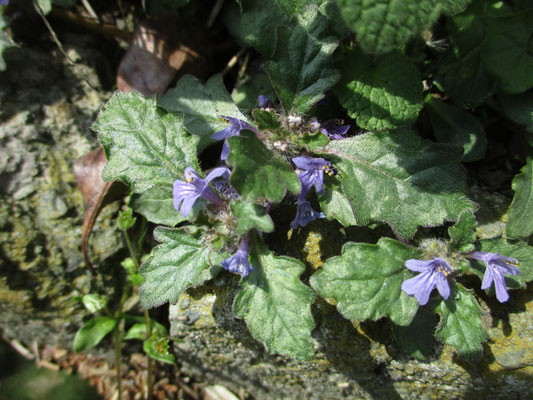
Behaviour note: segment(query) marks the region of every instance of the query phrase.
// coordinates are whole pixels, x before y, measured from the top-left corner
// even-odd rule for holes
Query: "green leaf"
[[[394,324],[392,328],[393,334],[397,342],[413,357],[419,360],[424,360],[432,354],[433,350],[433,344],[434,340],[433,336],[438,321],[434,313],[423,308],[420,308],[409,326],[401,326]]]
[[[228,124],[220,119],[221,116],[227,116],[237,118],[247,122],[246,117],[242,114],[231,98],[225,87],[221,75],[213,75],[205,84],[196,78],[190,75],[185,75],[178,82],[175,88],[170,90],[164,95],[159,98],[157,105],[162,107],[169,112],[181,113],[184,117],[184,125],[189,132],[195,136],[199,137],[198,152],[201,152],[209,144],[215,141],[209,137],[214,133],[226,128]]]
[[[265,71],[262,69],[243,81],[238,83],[231,93],[231,96],[236,105],[244,112],[251,113],[253,109],[258,107],[258,95],[262,94],[269,98],[274,104],[277,98],[275,91]]]
[[[412,278],[412,274],[405,266],[406,259],[419,258],[419,252],[397,241],[383,237],[376,245],[370,244],[348,242],[343,246],[341,255],[327,259],[323,268],[315,273],[310,280],[310,284],[322,297],[334,299],[341,314],[348,319],[358,321],[368,319],[376,320],[382,317],[389,317],[395,324],[404,326],[410,324],[418,309],[418,303],[414,297],[408,295],[401,290],[401,285],[404,280]]]
[[[269,111],[261,109],[255,109],[253,113],[254,120],[259,130],[276,130],[281,127],[281,123],[277,120],[276,114],[274,110],[269,110]]]
[[[282,256],[278,257],[273,255],[263,243],[256,243],[253,247],[251,254],[251,264],[255,270],[241,283],[242,288],[235,299],[233,310],[237,316],[244,319],[253,336],[264,343],[269,353],[277,353],[289,356],[299,360],[311,360],[314,350],[311,333],[315,326],[311,311],[311,306],[316,298],[312,290],[300,281],[300,275],[305,271],[305,264],[293,258]]]
[[[149,356],[155,360],[170,364],[175,364],[175,359],[173,355],[169,353],[169,348],[168,339],[160,336],[155,332],[150,338],[144,341],[143,346],[143,351]]]
[[[314,150],[320,149],[326,146],[331,140],[324,134],[319,131],[314,133],[305,133],[302,137],[298,137],[296,141],[300,146],[309,150],[309,151]]]
[[[123,338],[125,340],[144,340],[146,336],[147,326],[145,322],[137,322],[128,330]],[[160,336],[164,336],[168,335],[167,329],[161,324],[151,319],[150,320],[152,331]]]
[[[35,0],[45,16],[47,14],[52,10],[52,1],[50,0]]]
[[[270,216],[265,214],[265,208],[250,202],[240,200],[231,203],[231,209],[237,220],[237,226],[234,232],[238,235],[243,235],[251,229],[255,229],[268,233],[274,231],[274,224]]]
[[[228,143],[231,151],[226,162],[234,168],[231,177],[231,186],[246,200],[255,200],[263,196],[273,202],[280,202],[285,195],[287,189],[297,195],[301,189],[299,178],[286,161],[268,150],[262,142],[251,132],[243,131],[241,135],[229,138]]]
[[[437,144],[423,140],[409,130],[383,131],[330,142],[323,153],[340,172],[329,180],[335,183],[326,185],[324,193],[319,199],[322,211],[331,219],[336,219],[345,226],[356,225],[367,225],[373,222],[386,222],[399,235],[405,238],[411,237],[419,226],[435,226],[447,221],[455,221],[464,209],[474,210],[475,206],[464,194],[465,186],[464,171],[459,161],[463,152],[455,146]]]
[[[495,253],[498,253],[503,256],[515,258],[519,261],[519,274],[514,276],[505,275],[505,281],[508,288],[513,289],[524,288],[527,282],[533,281],[533,247],[521,242],[514,243],[508,242],[503,238],[496,238],[498,239],[484,240],[480,240],[480,251]],[[486,269],[485,264],[476,260],[471,260],[471,265],[474,271],[481,279]]]
[[[2,7],[0,5],[0,71],[4,71],[7,67],[3,58],[3,54],[4,50],[15,45],[9,37],[5,31],[4,33],[4,28],[8,25],[3,15],[2,11]]]
[[[487,145],[487,139],[482,123],[468,111],[449,105],[439,100],[431,95],[428,95],[425,102],[434,132],[435,136],[439,142],[453,144],[460,146],[465,150],[462,159],[463,162],[469,162],[476,161],[484,157]]]
[[[447,16],[452,15],[460,12],[464,10],[472,0],[440,0],[440,3],[443,11]]]
[[[176,303],[181,293],[190,287],[200,285],[212,276],[204,273],[209,267],[216,266],[228,256],[224,253],[215,253],[207,247],[200,231],[189,233],[182,229],[174,229],[158,227],[154,233],[155,239],[161,243],[153,249],[152,256],[147,259],[141,267],[141,273],[145,280],[141,286],[140,296],[142,305],[147,309],[161,305],[168,302],[172,304]]]
[[[136,221],[136,217],[133,216],[133,209],[128,207],[127,209],[120,213],[118,218],[117,219],[117,224],[120,230],[125,231],[129,230],[134,225]]]
[[[400,53],[394,53],[381,56],[370,57],[355,49],[346,49],[345,55],[339,65],[342,76],[341,82],[334,89],[341,103],[347,110],[349,115],[356,120],[357,124],[364,129],[375,130],[413,125],[423,104],[422,89],[422,81],[420,73],[407,57]]]
[[[91,313],[94,313],[101,310],[107,306],[107,300],[98,295],[94,294],[87,294],[89,295],[84,295],[82,299],[83,304],[87,310]]]
[[[158,111],[154,99],[146,99],[141,94],[134,92],[128,94],[116,92],[100,113],[92,128],[99,133],[98,138],[105,151],[108,161],[103,173],[103,177],[105,181],[121,180],[130,186],[133,192],[140,193],[154,186],[166,186],[171,188],[175,180],[183,177],[183,171],[188,166],[199,170],[196,154],[197,139],[186,132],[182,125],[182,120],[179,116]]]
[[[518,124],[525,126],[528,132],[533,133],[533,92],[527,92],[515,95],[509,95],[501,93],[497,95],[497,100],[504,114],[510,119]]]
[[[481,310],[473,295],[459,284],[452,285],[452,292],[448,300],[443,300],[436,306],[436,312],[440,315],[441,319],[436,332],[436,337],[442,340],[447,344],[452,346],[460,357],[472,361],[479,359],[483,350],[482,344],[489,338],[481,320]]]
[[[149,221],[155,224],[160,224],[173,227],[186,219],[181,213],[174,208],[172,192],[172,188],[167,186],[158,186],[151,188],[140,194],[133,194],[130,206],[138,213],[144,216]]]
[[[510,238],[526,238],[533,233],[533,159],[528,158],[527,163],[522,169],[520,174],[516,175],[512,183],[512,187],[515,193],[513,200],[509,208],[507,218],[507,236]]]
[[[81,327],[77,332],[74,339],[73,350],[77,352],[86,350],[98,345],[103,338],[114,329],[117,323],[116,319],[109,317],[98,317],[90,320]]]
[[[324,97],[324,93],[338,81],[339,73],[331,67],[331,57],[338,44],[337,38],[327,35],[327,19],[319,13],[317,7],[311,6],[304,10],[301,14],[297,14],[291,24],[287,27],[279,27],[275,53],[266,67],[267,72],[280,100],[282,105],[288,114],[300,115]]]
[[[337,0],[346,23],[355,31],[359,44],[365,53],[374,54],[382,54],[397,49],[403,49],[410,39],[432,25],[440,14],[441,9],[439,0]]]
[[[447,246],[449,251],[458,250],[462,252],[469,252],[474,250],[473,242],[476,240],[477,233],[476,232],[477,225],[475,217],[471,210],[464,210],[459,216],[458,221],[452,226],[448,228],[448,231],[450,239]]]
[[[531,52],[531,37],[533,33],[533,10],[529,10],[506,17],[500,18],[493,21],[487,28],[487,41],[485,57],[485,62],[489,71],[497,77],[499,82],[499,86],[507,93],[520,93],[533,87],[533,55]]]

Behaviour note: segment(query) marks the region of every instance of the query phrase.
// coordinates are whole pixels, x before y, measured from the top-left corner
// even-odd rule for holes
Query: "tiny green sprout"
[[[107,300],[96,294],[89,294],[84,296],[83,295],[82,302],[83,304],[87,310],[91,313],[95,313],[103,309],[107,306]]]
[[[127,209],[120,213],[120,214],[117,220],[117,222],[119,229],[123,231],[127,231],[129,229],[134,225],[136,221],[136,217],[133,216],[133,209],[132,209],[128,207]]]

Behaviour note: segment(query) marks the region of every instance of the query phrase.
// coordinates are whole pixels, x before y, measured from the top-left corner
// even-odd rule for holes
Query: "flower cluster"
[[[452,270],[448,262],[440,258],[435,258],[429,261],[413,259],[407,260],[405,266],[410,270],[421,273],[413,278],[405,280],[401,286],[402,290],[408,294],[415,296],[420,305],[424,305],[428,302],[431,291],[436,287],[441,296],[445,299],[448,299],[450,295],[450,289],[448,278],[451,276]],[[488,289],[494,284],[496,291],[496,298],[502,303],[508,301],[509,297],[505,282],[504,274],[513,275],[519,274],[518,266],[518,260],[509,257],[505,257],[495,253],[475,251],[467,254],[468,257],[484,262],[486,266],[481,287],[483,290]]]

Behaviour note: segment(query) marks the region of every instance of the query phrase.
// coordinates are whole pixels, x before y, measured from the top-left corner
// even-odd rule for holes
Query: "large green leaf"
[[[234,168],[231,177],[231,184],[244,199],[253,200],[263,197],[274,202],[282,201],[287,189],[297,195],[301,189],[299,178],[286,161],[268,150],[262,142],[251,132],[244,131],[238,136],[229,138],[228,143],[231,150],[227,160],[228,164]]]
[[[185,131],[182,124],[182,118],[174,114],[170,114],[157,110],[154,98],[146,99],[141,94],[134,92],[128,94],[116,92],[100,113],[97,120],[91,128],[98,132],[98,138],[105,151],[108,161],[103,173],[104,180],[109,181],[118,179],[128,184],[133,192],[140,193],[154,186],[161,186],[172,187],[173,182],[179,178],[183,178],[183,171],[188,166],[199,169],[196,156],[198,139]]]
[[[485,55],[485,62],[489,71],[495,75],[498,79],[500,87],[507,93],[520,93],[533,87],[533,55],[531,52],[531,37],[533,33],[533,10],[528,10],[514,15],[497,19],[491,22],[487,29],[487,42]]]
[[[341,255],[329,258],[322,269],[316,272],[310,279],[310,284],[322,297],[334,299],[341,314],[351,320],[378,319],[385,316],[390,318],[395,324],[404,326],[410,324],[418,309],[418,303],[414,297],[408,295],[401,290],[401,285],[404,280],[412,278],[412,273],[404,266],[407,259],[418,258],[419,252],[397,241],[387,238],[381,238],[377,245],[351,242],[344,244]]]
[[[275,88],[282,105],[287,113],[299,115],[303,113],[322,98],[325,92],[337,82],[340,76],[338,72],[330,66],[331,57],[338,44],[337,38],[327,35],[327,19],[319,13],[317,6],[309,6],[301,14],[297,14],[291,24],[287,27],[279,27],[276,49],[271,61],[266,66],[267,72]]]
[[[242,235],[251,229],[256,229],[268,233],[274,231],[274,224],[270,216],[265,213],[265,208],[250,202],[239,200],[231,203],[231,209],[234,215],[237,219],[237,225],[235,229],[235,234]]]
[[[477,118],[467,111],[447,104],[428,94],[425,102],[435,136],[439,142],[459,145],[465,150],[461,161],[468,162],[476,161],[484,157],[487,145],[487,140],[483,125]]]
[[[442,9],[439,0],[338,0],[345,22],[356,32],[358,42],[365,53],[376,54],[381,54],[404,47],[410,39],[432,25],[436,20]]]
[[[301,360],[308,360],[312,358],[314,351],[311,333],[315,326],[311,311],[311,306],[316,298],[312,290],[300,281],[300,276],[305,269],[304,263],[292,258],[283,256],[278,257],[273,255],[263,243],[256,243],[253,247],[251,255],[251,264],[255,270],[241,283],[242,288],[235,299],[233,310],[237,316],[244,319],[253,336],[264,343],[269,352],[282,354]]]
[[[73,348],[75,352],[86,350],[98,345],[104,337],[114,329],[117,323],[116,319],[109,317],[97,317],[90,320],[79,329],[76,334],[74,340]]]
[[[533,159],[529,158],[526,165],[522,169],[520,174],[516,175],[512,183],[512,187],[515,192],[515,195],[509,209],[507,219],[507,236],[510,238],[525,238],[533,234]]]
[[[221,116],[227,116],[237,118],[246,121],[246,117],[242,114],[225,88],[221,75],[213,75],[205,84],[196,78],[190,75],[186,75],[179,80],[175,88],[171,89],[158,100],[158,105],[170,112],[174,112],[184,115],[184,125],[190,133],[200,138],[200,142],[198,146],[198,152],[202,151],[207,145],[214,141],[209,137],[216,132],[222,130],[229,125],[220,119]]]
[[[147,218],[148,221],[157,224],[162,224],[168,226],[174,226],[186,219],[182,214],[174,208],[172,192],[172,188],[165,186],[157,186],[152,188],[151,188],[140,194],[133,194],[131,202],[131,207],[137,212]]]
[[[533,92],[529,91],[516,95],[510,95],[499,93],[497,97],[498,102],[502,110],[507,117],[518,124],[524,125],[529,133],[533,133]]]
[[[345,55],[339,63],[342,75],[341,82],[335,87],[335,91],[341,103],[347,110],[350,116],[355,119],[358,125],[365,129],[372,130],[413,125],[423,104],[422,89],[422,79],[419,71],[404,54],[396,53],[373,57],[365,55],[361,51],[352,49],[345,49]]]
[[[533,281],[533,247],[521,242],[514,243],[508,242],[503,238],[496,238],[498,239],[484,240],[480,240],[480,251],[495,253],[498,253],[503,256],[517,259],[519,262],[519,274],[514,276],[505,275],[505,280],[507,287],[511,289],[524,288],[527,282]],[[481,262],[475,260],[471,260],[471,264],[475,273],[481,278],[485,272],[486,266]]]
[[[473,213],[469,210],[464,210],[460,215],[456,224],[448,228],[448,231],[450,239],[447,246],[449,251],[459,250],[460,251],[465,252],[474,251],[474,246],[473,244],[476,239],[477,234],[476,232],[477,224]]]
[[[141,288],[141,303],[146,308],[152,308],[168,302],[172,304],[176,303],[180,294],[189,287],[201,285],[206,280],[212,277],[209,267],[217,270],[220,262],[229,256],[227,254],[214,252],[205,244],[201,231],[189,233],[182,229],[174,229],[157,227],[154,233],[155,239],[161,243],[153,249],[152,255],[141,265],[141,273],[144,278]]]
[[[374,221],[387,222],[396,233],[405,238],[411,237],[419,226],[433,226],[441,224],[445,221],[456,220],[463,209],[473,210],[476,206],[464,195],[465,185],[464,171],[460,163],[462,151],[454,146],[438,144],[423,140],[409,130],[383,131],[330,142],[323,153],[339,170],[339,174],[329,180],[335,183],[326,185],[324,195],[319,197],[322,210],[328,218],[336,219],[345,226],[354,225],[366,225]]]
[[[436,337],[441,339],[446,343],[454,347],[459,356],[468,360],[475,361],[481,356],[483,349],[482,344],[489,338],[481,320],[481,310],[473,295],[459,284],[452,285],[452,292],[448,300],[443,300],[436,306],[436,312],[440,315],[441,319],[436,332]]]

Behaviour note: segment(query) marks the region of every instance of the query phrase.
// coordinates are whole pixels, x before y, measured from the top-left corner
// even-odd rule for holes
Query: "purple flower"
[[[339,119],[332,119],[322,123],[320,131],[328,136],[331,140],[336,140],[345,139],[344,135],[349,131],[350,125],[343,125],[343,121]]]
[[[241,130],[249,130],[256,133],[256,128],[245,122],[239,119],[225,116],[220,116],[224,121],[230,123],[230,125],[224,129],[213,134],[210,138],[217,140],[225,140],[224,143],[221,155],[221,160],[226,160],[229,154],[230,150],[227,141],[228,138],[234,136],[239,136]]]
[[[480,261],[485,262],[486,268],[482,283],[481,290],[489,289],[494,281],[496,292],[496,296],[499,302],[505,302],[510,298],[506,288],[504,273],[510,275],[519,275],[519,270],[516,266],[520,263],[516,259],[499,255],[499,253],[494,253],[475,251],[468,254],[469,257]]]
[[[273,105],[269,98],[263,95],[259,95],[258,98],[258,104],[259,108],[266,109],[268,109],[273,108]]]
[[[295,219],[291,223],[291,227],[296,230],[299,226],[304,227],[310,222],[316,219],[320,218],[324,218],[326,216],[321,212],[317,212],[313,210],[309,202],[305,200],[300,196],[298,199],[298,204],[297,211]]]
[[[410,270],[422,273],[410,279],[404,281],[401,286],[401,289],[408,294],[415,296],[420,305],[424,305],[428,302],[431,291],[436,287],[441,296],[447,300],[450,294],[450,289],[447,277],[452,271],[448,263],[444,260],[440,258],[436,258],[428,261],[423,260],[411,259],[407,260],[405,265]]]
[[[5,5],[3,6],[7,6],[9,2],[9,0],[0,0],[0,4]]]
[[[223,261],[222,261],[221,265],[227,270],[231,272],[240,274],[242,277],[246,277],[253,269],[248,260],[249,256],[249,240],[246,234],[242,239],[238,249],[233,256]]]
[[[174,182],[173,189],[174,208],[180,211],[184,217],[187,217],[194,204],[199,197],[205,198],[207,200],[218,206],[222,205],[223,201],[209,186],[211,180],[229,173],[228,168],[224,167],[216,168],[209,173],[205,179],[202,179],[191,167],[187,167],[184,173],[185,181],[177,180]]]
[[[307,156],[300,156],[292,159],[292,160],[296,166],[303,171],[298,174],[302,185],[302,190],[300,196],[303,198],[314,184],[318,194],[323,193],[323,186],[324,172],[330,176],[334,174],[329,162],[321,158],[314,158]]]

